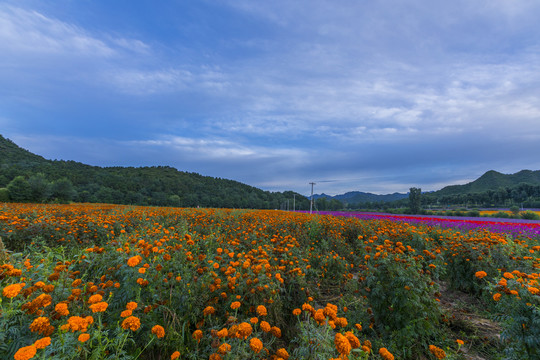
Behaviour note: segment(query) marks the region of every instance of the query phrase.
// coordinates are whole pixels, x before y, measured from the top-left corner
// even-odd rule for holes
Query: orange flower
[[[129,258],[127,262],[128,266],[133,267],[137,266],[141,261],[142,259],[140,255],[137,255],[130,258]]]
[[[88,301],[89,304],[94,304],[102,301],[103,298],[102,295],[98,294],[91,295]]]
[[[193,339],[195,339],[198,343],[202,339],[203,335],[202,331],[198,329],[194,331],[192,335]]]
[[[358,348],[362,345],[361,344],[358,338],[350,331],[349,331],[345,333],[345,337],[349,340],[349,342],[354,349]]]
[[[4,297],[8,298],[12,298],[18,295],[22,289],[24,285],[22,284],[11,284],[13,285],[9,285],[4,288],[2,293]]]
[[[63,316],[67,316],[69,314],[68,305],[65,303],[59,303],[55,306],[55,310],[59,315]]]
[[[258,307],[257,305],[256,311],[259,317],[260,316],[266,316],[267,314],[267,310],[265,306],[261,305],[259,305]]]
[[[445,351],[440,348],[436,346],[433,345],[429,345],[429,349],[432,354],[438,359],[444,359],[446,356]]]
[[[106,311],[108,304],[107,302],[100,302],[90,305],[90,309],[91,309],[93,313]]]
[[[220,345],[218,349],[218,353],[225,355],[226,354],[231,351],[231,345],[227,344],[228,343],[224,343]]]
[[[246,322],[243,322],[239,324],[238,327],[237,337],[245,339],[252,333],[253,330],[252,325]]]
[[[293,315],[297,316],[301,314],[301,309],[297,308],[293,310]]]
[[[250,338],[250,347],[253,352],[258,353],[262,350],[263,346],[263,344],[260,339],[256,338],[252,338],[251,340]]]
[[[289,358],[289,355],[285,348],[281,348],[277,350],[276,353],[277,356],[286,360]]]
[[[459,339],[456,339],[456,341],[460,346],[463,345],[464,345],[464,341]]]
[[[156,326],[152,327],[151,332],[157,336],[159,338],[163,338],[165,335],[165,331],[163,327],[159,325],[154,325]]]
[[[271,329],[271,332],[275,337],[280,338],[281,336],[281,329],[275,326],[274,325]]]
[[[513,274],[509,272],[506,272],[502,275],[506,278],[509,279],[513,279],[514,277],[514,275]]]
[[[126,309],[129,310],[135,310],[138,306],[139,305],[135,302],[128,302],[126,306]]]
[[[39,317],[35,319],[34,320],[30,326],[30,330],[33,332],[37,332],[41,334],[45,333],[49,329],[50,323],[49,319],[46,317]]]
[[[68,327],[72,332],[81,330],[82,331],[86,331],[88,326],[91,322],[90,322],[85,318],[84,318],[77,316],[73,316],[69,318],[68,319]],[[93,318],[92,321],[93,323]]]
[[[216,309],[215,308],[211,306],[207,306],[203,311],[203,315],[211,315],[215,313],[216,311]]]
[[[241,303],[237,301],[233,302],[232,302],[230,306],[233,309],[238,309],[240,307]]]
[[[36,340],[34,344],[37,349],[43,349],[51,344],[51,338],[49,337],[46,337]]]
[[[495,301],[499,301],[502,295],[503,294],[497,293],[493,295],[493,300]]]
[[[14,359],[17,360],[28,360],[34,357],[37,351],[36,345],[32,344],[34,345],[27,346],[19,349],[14,355]]]
[[[171,353],[171,358],[169,359],[173,360],[178,359],[180,356],[181,355],[179,351],[175,351],[175,353],[174,351],[172,355]]]
[[[348,355],[350,352],[352,348],[350,343],[346,336],[345,336],[340,333],[336,333],[334,341],[336,348],[337,351],[342,355]]]
[[[135,331],[139,329],[141,324],[139,318],[134,316],[130,316],[123,320],[122,324],[121,325],[123,329],[129,329],[133,331]]]
[[[385,348],[380,348],[379,350],[379,354],[384,358],[382,359],[389,360],[394,360],[394,356]]]
[[[78,340],[79,341],[83,343],[89,340],[90,339],[90,335],[87,333],[83,333],[79,335]]]
[[[260,324],[260,328],[265,332],[267,333],[268,332],[271,330],[271,327],[269,323],[265,321],[262,321]]]
[[[480,279],[481,279],[487,276],[487,273],[484,271],[479,271],[475,273],[475,276]]]

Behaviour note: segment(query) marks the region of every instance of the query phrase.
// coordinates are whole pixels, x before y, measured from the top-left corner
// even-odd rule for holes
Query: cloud
[[[540,167],[535,155],[540,151],[540,49],[536,40],[540,35],[535,16],[540,9],[536,1],[431,2],[418,0],[400,3],[388,0],[373,2],[286,1],[264,2],[236,1],[207,2],[197,20],[189,19],[182,5],[177,5],[178,20],[164,25],[168,33],[148,27],[135,33],[125,29],[138,28],[128,17],[120,19],[129,26],[97,31],[99,24],[85,27],[73,17],[55,15],[55,11],[38,11],[18,5],[0,5],[0,52],[0,79],[5,84],[0,101],[12,134],[30,132],[37,127],[32,117],[57,128],[58,137],[35,145],[43,154],[103,165],[173,165],[183,170],[230,178],[274,190],[300,189],[311,180],[324,179],[340,180],[320,186],[321,191],[361,190],[366,191],[405,191],[416,184],[430,190],[442,184],[476,177],[490,169],[509,172]],[[36,130],[36,136],[48,139]]]

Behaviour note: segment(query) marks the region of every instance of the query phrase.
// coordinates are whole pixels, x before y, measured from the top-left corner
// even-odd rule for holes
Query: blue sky
[[[311,181],[317,182],[314,192],[332,194],[355,190],[377,193],[406,192],[413,186],[435,191],[446,185],[469,182],[491,169],[506,173],[540,167],[540,0],[376,1],[256,0],[112,1],[67,0],[47,1],[0,1],[0,133],[26,149],[50,159],[73,160],[100,166],[138,166],[169,165],[184,171],[231,179],[271,191],[293,190],[309,195]]]

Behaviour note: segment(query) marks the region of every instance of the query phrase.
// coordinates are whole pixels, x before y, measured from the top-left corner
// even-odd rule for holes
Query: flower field
[[[68,205],[0,204],[0,329],[0,359],[400,359],[466,359],[466,349],[474,349],[477,340],[458,337],[452,326],[452,315],[441,307],[441,283],[477,298],[502,326],[500,358],[540,359],[539,235],[534,225],[514,231],[478,222],[477,226],[444,224],[407,219],[361,218],[274,211],[211,209],[190,209],[78,204]]]

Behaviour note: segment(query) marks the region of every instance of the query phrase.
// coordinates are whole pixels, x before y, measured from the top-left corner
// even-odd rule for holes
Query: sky
[[[0,134],[26,149],[49,159],[73,160],[96,166],[171,166],[183,171],[234,180],[270,191],[292,190],[308,196],[315,181],[314,192],[334,195],[352,191],[379,193],[407,192],[410,187],[421,187],[423,191],[436,190],[450,184],[466,184],[490,169],[509,174],[523,169],[540,170],[540,0],[382,0],[378,1],[338,0],[174,0],[161,1],[139,0],[60,0],[54,1],[0,0]]]

